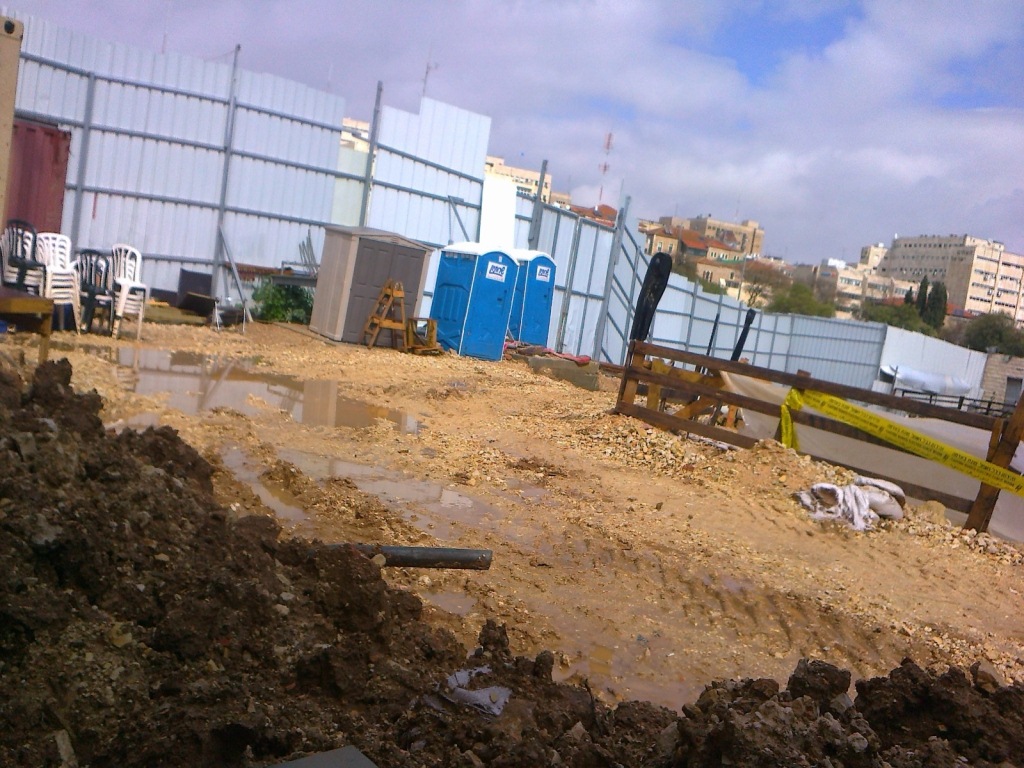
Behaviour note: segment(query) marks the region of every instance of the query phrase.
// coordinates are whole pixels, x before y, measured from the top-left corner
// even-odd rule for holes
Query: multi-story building
[[[918,284],[908,280],[900,280],[890,276],[881,275],[862,262],[856,265],[834,265],[836,278],[835,301],[838,317],[852,316],[866,302],[881,303],[902,300],[908,292],[917,289]]]
[[[1000,312],[1012,316],[1019,328],[1024,326],[1024,256],[1007,252],[1001,242],[966,235],[897,237],[877,268],[878,274],[918,283],[926,276],[931,284],[940,281],[945,283],[950,307],[968,314]]]
[[[739,224],[716,219],[709,215],[685,219],[676,217],[661,217],[658,223],[667,228],[692,230],[705,237],[720,241],[728,248],[747,255],[758,255],[763,251],[764,230],[760,228],[757,221],[745,220]]]
[[[736,260],[742,258],[745,254],[713,238],[706,237],[690,229],[660,225],[646,229],[647,240],[646,245],[647,253],[651,254],[664,252],[672,256],[674,264],[681,264],[684,260],[692,262],[704,257],[714,260]]]
[[[862,247],[860,254],[860,264],[871,270],[876,270],[878,266],[889,250],[883,243],[879,243]]]
[[[540,172],[506,165],[503,158],[494,156],[487,156],[485,162],[485,173],[511,178],[516,184],[520,191],[531,196],[536,196],[540,182]],[[541,197],[542,201],[546,203],[551,200],[551,175],[546,173]]]

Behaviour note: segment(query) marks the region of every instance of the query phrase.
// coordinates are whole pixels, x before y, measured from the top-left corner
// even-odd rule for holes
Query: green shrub
[[[313,303],[313,291],[299,286],[277,285],[265,278],[257,284],[252,297],[255,305],[254,314],[257,319],[270,322],[275,321],[305,324],[309,324]]]

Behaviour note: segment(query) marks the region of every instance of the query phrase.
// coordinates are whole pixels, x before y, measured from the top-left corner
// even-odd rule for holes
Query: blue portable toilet
[[[555,285],[555,263],[549,255],[540,251],[521,249],[513,249],[508,253],[519,266],[509,325],[509,333],[513,339],[524,343],[545,346],[547,345]]]
[[[462,355],[497,361],[502,357],[511,308],[518,267],[507,253],[476,243],[457,243],[441,249],[435,286],[429,316],[437,321],[437,341],[444,347]]]

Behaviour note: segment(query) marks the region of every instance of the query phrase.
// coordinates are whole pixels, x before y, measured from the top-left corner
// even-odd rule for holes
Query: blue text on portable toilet
[[[555,264],[552,258],[544,252],[524,249],[512,249],[508,253],[519,266],[509,323],[509,333],[514,340],[529,344],[546,346],[548,342],[549,327],[555,288]]]
[[[436,320],[438,342],[444,347],[462,355],[497,361],[502,358],[518,268],[516,263],[507,253],[476,243],[457,243],[441,249],[435,286],[431,304],[430,317]]]

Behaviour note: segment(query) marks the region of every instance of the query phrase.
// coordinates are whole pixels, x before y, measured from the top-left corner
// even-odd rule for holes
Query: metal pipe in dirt
[[[396,546],[352,543],[327,545],[331,548],[351,546],[368,557],[383,556],[385,560],[384,566],[395,567],[411,567],[486,570],[490,568],[492,557],[492,550],[434,547]]]

